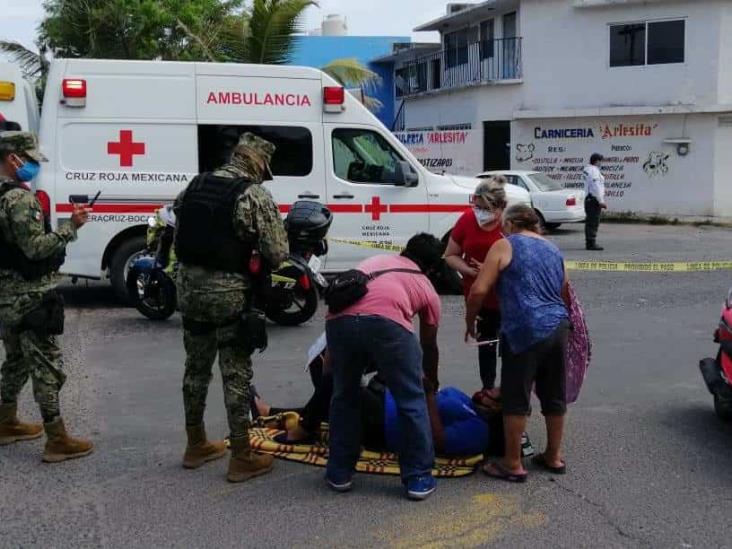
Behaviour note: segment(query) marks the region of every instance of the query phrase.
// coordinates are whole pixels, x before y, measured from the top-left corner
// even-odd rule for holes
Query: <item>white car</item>
[[[493,171],[480,173],[477,177],[486,178],[498,175],[505,176],[509,184],[527,190],[530,194],[533,207],[538,213],[545,228],[551,230],[558,228],[562,223],[579,222],[584,221],[586,216],[584,206],[585,191],[573,189],[565,189],[561,183],[552,179],[540,172],[528,171],[510,170],[508,171]]]

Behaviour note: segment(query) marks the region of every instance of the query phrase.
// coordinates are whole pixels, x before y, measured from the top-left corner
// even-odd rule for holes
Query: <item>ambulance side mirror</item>
[[[409,188],[417,186],[419,181],[418,175],[414,171],[408,161],[397,161],[395,168],[395,172],[396,186],[403,186]]]

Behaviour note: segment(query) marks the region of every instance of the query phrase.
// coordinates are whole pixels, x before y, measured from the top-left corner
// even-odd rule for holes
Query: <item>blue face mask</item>
[[[40,170],[40,164],[34,161],[26,161],[21,167],[16,170],[16,176],[20,182],[29,182],[33,180],[39,174]]]

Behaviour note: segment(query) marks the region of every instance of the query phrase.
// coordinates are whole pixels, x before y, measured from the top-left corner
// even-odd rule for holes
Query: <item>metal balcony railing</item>
[[[427,92],[458,88],[488,82],[522,79],[522,38],[516,37],[477,42],[440,51],[405,62],[395,70],[396,90],[397,98],[407,97]]]

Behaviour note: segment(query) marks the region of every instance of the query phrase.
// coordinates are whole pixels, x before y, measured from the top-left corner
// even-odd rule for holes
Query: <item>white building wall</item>
[[[718,174],[726,167],[715,163],[722,142],[717,139],[718,116],[709,114],[693,114],[644,117],[565,118],[515,121],[513,125],[512,168],[540,171],[572,188],[582,188],[581,169],[595,151],[607,157],[602,169],[606,176],[607,203],[610,211],[686,216],[732,215],[732,191],[728,209],[724,205],[715,212],[715,170]],[[676,144],[669,144],[665,140],[687,136],[692,140],[688,156],[678,155]],[[563,131],[562,137],[556,137],[556,131]]]
[[[718,88],[719,98],[719,103],[723,104],[732,105],[732,2],[730,2],[722,8],[720,20],[720,42],[719,65],[719,84]]]
[[[639,118],[637,107],[645,107],[645,113],[653,113],[653,107],[676,107],[682,111],[725,110],[725,105],[732,105],[732,0],[593,1],[594,7],[577,8],[575,0],[522,0],[518,15],[523,41],[523,83],[483,85],[409,99],[406,106],[406,128],[431,127],[470,123],[476,139],[483,143],[483,121],[512,120],[512,169],[543,169],[553,166],[580,167],[596,151],[612,159],[612,177],[608,180],[610,210],[673,216],[732,216],[732,113],[648,114]],[[609,24],[686,17],[686,62],[682,64],[610,68],[609,63]],[[536,139],[535,129],[593,128],[594,138]],[[653,128],[651,135],[633,136],[622,133],[603,138],[602,128],[633,127],[639,124]],[[679,156],[676,145],[664,141],[682,137],[692,139],[688,156]],[[459,163],[465,171],[482,171],[483,156]],[[570,186],[577,183],[564,173],[556,176]],[[653,169],[659,158],[665,167]]]
[[[717,120],[715,151],[715,159],[714,188],[715,192],[714,205],[714,215],[721,217],[732,217],[732,115],[719,116]]]
[[[718,102],[718,64],[721,26],[720,17],[729,0],[666,1],[651,3],[614,4],[603,7],[577,8],[572,0],[524,0],[521,5],[521,22],[523,41],[524,83],[525,90],[523,110],[592,108],[597,107],[655,105],[712,105]],[[609,24],[687,17],[685,63],[631,67],[609,67]]]

